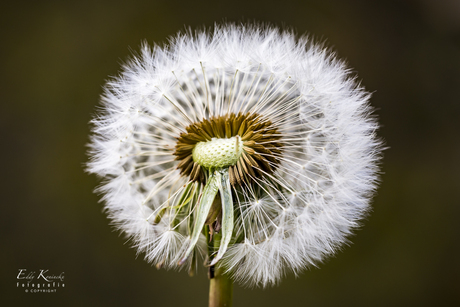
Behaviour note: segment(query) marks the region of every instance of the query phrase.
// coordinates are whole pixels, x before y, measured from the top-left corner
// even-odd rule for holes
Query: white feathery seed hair
[[[193,269],[203,256],[208,266],[222,265],[235,280],[250,286],[276,284],[287,271],[299,272],[307,266],[318,263],[338,250],[369,210],[369,203],[377,184],[381,145],[375,134],[378,127],[368,103],[370,95],[357,84],[344,63],[336,59],[334,54],[304,37],[297,39],[293,33],[266,26],[229,25],[215,26],[213,31],[191,31],[175,36],[166,47],[142,45],[141,53],[124,65],[120,75],[107,82],[102,100],[102,109],[92,122],[94,126],[89,155],[88,171],[105,178],[99,190],[110,218],[118,228],[128,235],[145,258],[159,267]]]

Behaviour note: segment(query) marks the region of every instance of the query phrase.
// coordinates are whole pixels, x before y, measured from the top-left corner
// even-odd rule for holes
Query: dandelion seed
[[[297,272],[311,264],[316,264],[335,252],[368,211],[370,198],[376,185],[381,146],[375,135],[377,127],[368,104],[369,95],[349,77],[347,68],[328,51],[304,37],[297,40],[293,34],[268,27],[224,25],[216,27],[212,34],[201,32],[180,34],[173,39],[169,47],[143,46],[141,54],[126,64],[120,76],[108,82],[102,99],[103,111],[93,121],[94,126],[88,170],[106,178],[100,189],[107,211],[117,227],[131,237],[139,251],[145,253],[145,258],[159,267],[174,268],[188,267],[192,272],[201,257],[205,257],[207,264],[223,268],[237,280],[246,285],[265,285],[277,283],[287,270]]]

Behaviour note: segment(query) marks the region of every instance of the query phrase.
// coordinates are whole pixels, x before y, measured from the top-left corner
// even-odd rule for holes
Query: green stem
[[[215,267],[214,277],[210,279],[209,305],[209,307],[231,307],[232,305],[233,283],[228,274],[224,274],[225,269],[221,267]]]

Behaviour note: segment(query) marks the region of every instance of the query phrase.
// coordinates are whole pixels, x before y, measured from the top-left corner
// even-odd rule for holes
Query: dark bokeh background
[[[3,1],[0,5],[0,80],[1,190],[0,305],[5,306],[206,306],[208,280],[203,272],[191,279],[185,272],[159,271],[147,263],[110,227],[96,196],[92,192],[98,179],[83,172],[91,118],[106,78],[117,73],[121,62],[144,41],[161,43],[185,26],[211,26],[216,21],[264,21],[280,26],[291,26],[299,33],[309,33],[319,40],[325,40],[341,57],[346,59],[366,88],[373,93],[372,104],[376,108],[382,127],[379,133],[390,148],[385,153],[381,186],[373,204],[374,210],[360,231],[352,238],[353,244],[318,268],[312,268],[297,278],[290,275],[278,286],[266,290],[235,287],[235,306],[452,306],[460,303],[459,227],[460,205],[460,124],[460,0],[391,1],[260,1],[238,0],[230,1],[80,1]],[[66,287],[53,294],[27,294],[15,287],[18,268],[64,271]]]

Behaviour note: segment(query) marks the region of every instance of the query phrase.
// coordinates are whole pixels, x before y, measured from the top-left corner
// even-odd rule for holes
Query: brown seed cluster
[[[204,182],[206,177],[203,167],[193,160],[192,152],[195,146],[198,142],[203,142],[210,141],[214,138],[230,138],[235,136],[239,136],[243,142],[243,152],[235,165],[229,166],[229,178],[232,185],[247,183],[257,177],[261,177],[267,174],[273,173],[279,163],[278,158],[282,154],[280,138],[277,128],[272,125],[271,121],[264,119],[258,114],[236,114],[232,113],[228,115],[215,117],[197,122],[190,125],[186,128],[187,133],[182,133],[177,140],[174,154],[180,162],[177,166],[183,176],[190,176],[192,181],[198,180]]]

